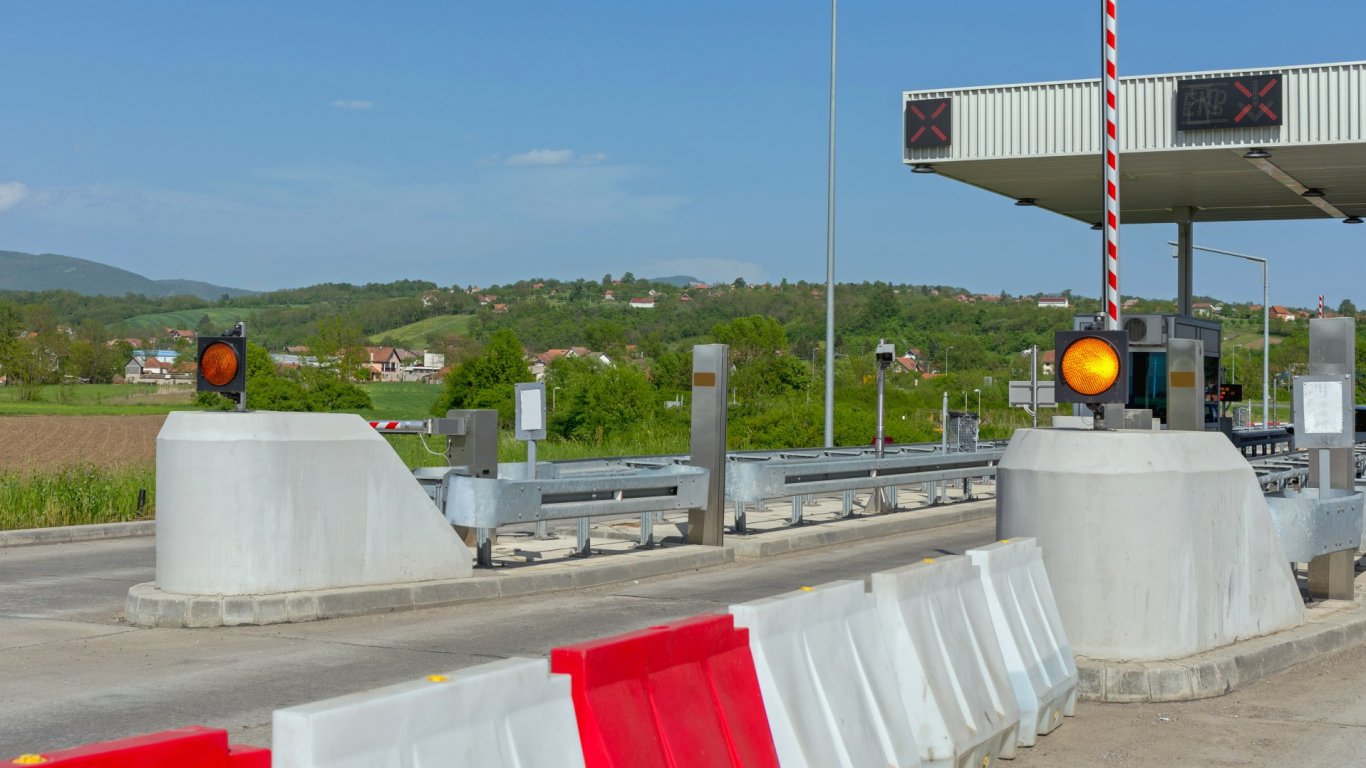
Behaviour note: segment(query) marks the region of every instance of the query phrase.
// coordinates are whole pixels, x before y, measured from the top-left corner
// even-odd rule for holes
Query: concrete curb
[[[1076,657],[1079,676],[1078,695],[1082,700],[1118,703],[1188,701],[1219,696],[1277,674],[1305,661],[1366,641],[1366,610],[1359,604],[1342,601],[1325,602],[1317,617],[1313,608],[1307,624],[1267,636],[1240,641],[1233,645],[1174,661],[1142,662],[1106,662]]]
[[[234,596],[203,596],[165,593],[150,582],[130,587],[125,606],[125,617],[129,624],[146,627],[205,627],[276,624],[446,606],[478,601],[600,586],[655,576],[733,563],[736,553],[729,547],[682,546],[665,550],[639,551],[599,556],[595,559],[511,570],[502,573],[479,571],[471,578],[262,595]]]
[[[155,520],[42,528],[0,531],[0,548],[8,547],[64,543],[149,536],[155,533]]]
[[[960,502],[928,512],[922,511],[897,512],[802,526],[794,529],[767,532],[748,536],[731,535],[727,537],[727,546],[734,549],[737,558],[762,558],[906,533],[994,517],[996,513],[995,498],[976,501]]]

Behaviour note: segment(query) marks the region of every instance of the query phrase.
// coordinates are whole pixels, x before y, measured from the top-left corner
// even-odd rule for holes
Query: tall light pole
[[[1269,295],[1268,262],[1266,258],[1214,248],[1192,245],[1191,249],[1243,259],[1261,264],[1263,285],[1263,300],[1262,304],[1263,316],[1263,375],[1262,390],[1263,420],[1264,426],[1269,426],[1269,419],[1268,415],[1270,378],[1269,373]],[[1176,247],[1177,243],[1168,241],[1168,245]]]
[[[825,448],[834,447],[834,405],[835,285],[835,140],[836,118],[835,106],[836,90],[836,42],[837,0],[831,0],[831,40],[829,106],[827,214],[827,245],[826,328],[826,360],[824,430]]]
[[[945,358],[944,375],[946,379],[949,372],[949,352],[954,347],[950,346],[946,346],[945,353]]]
[[[975,388],[973,390],[977,397],[977,414],[980,421],[981,407],[981,392],[980,388]]]

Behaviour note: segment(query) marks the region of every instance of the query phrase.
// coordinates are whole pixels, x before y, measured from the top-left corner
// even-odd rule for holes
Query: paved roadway
[[[154,550],[151,539],[0,549],[0,757],[196,723],[229,729],[234,742],[269,745],[272,710],[513,655],[545,655],[552,647],[645,626],[824,581],[853,578],[936,554],[955,553],[992,540],[993,523],[982,521],[774,559],[747,562],[626,585],[492,603],[292,625],[211,629],[136,629],[121,623],[122,601],[129,585],[153,579]],[[1351,649],[1222,698],[1182,705],[1080,705],[1077,716],[1015,761],[1014,766],[1366,765],[1366,700],[1357,691],[1366,678],[1366,648]]]

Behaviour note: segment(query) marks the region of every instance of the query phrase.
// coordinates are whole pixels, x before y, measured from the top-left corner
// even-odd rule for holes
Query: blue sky
[[[0,122],[0,249],[58,253],[97,260],[157,278],[191,278],[262,290],[328,281],[365,282],[412,278],[475,286],[535,277],[690,274],[708,280],[824,280],[829,3],[803,0],[654,2],[291,3],[72,2],[8,3],[0,34],[6,119]],[[900,92],[908,89],[1093,77],[1098,71],[1097,1],[928,3],[847,0],[840,7],[837,279],[962,285],[976,291],[1097,290],[1099,234],[1046,211],[1014,208],[1002,198],[936,177],[913,177],[900,162]],[[1147,0],[1120,4],[1121,72],[1135,74],[1361,60],[1366,2],[1202,2]],[[1365,228],[1315,222],[1198,225],[1197,243],[1271,257],[1273,302],[1298,305],[1349,298],[1366,307]],[[1146,296],[1173,296],[1172,226],[1144,225],[1123,230],[1123,292]],[[1231,300],[1260,300],[1260,272],[1242,261],[1197,256],[1196,290]]]

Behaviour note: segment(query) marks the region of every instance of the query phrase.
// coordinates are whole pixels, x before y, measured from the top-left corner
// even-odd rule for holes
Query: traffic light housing
[[[1128,370],[1128,333],[1122,330],[1112,331],[1058,331],[1055,336],[1055,401],[1061,403],[1079,403],[1095,407],[1107,404],[1125,404],[1129,396]]]
[[[246,386],[246,339],[244,333],[214,337],[198,337],[198,347],[196,385],[197,391],[215,392],[220,393],[239,403],[243,402]]]

